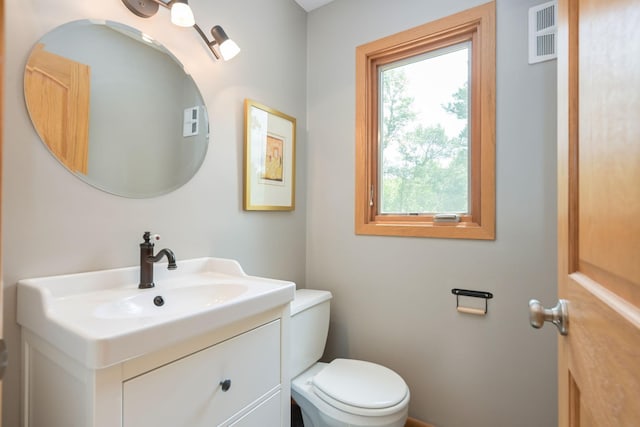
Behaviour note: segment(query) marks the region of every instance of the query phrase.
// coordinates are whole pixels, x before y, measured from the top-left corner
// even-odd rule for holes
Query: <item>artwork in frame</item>
[[[244,186],[243,209],[249,211],[263,210],[272,211],[290,211],[295,209],[295,169],[296,119],[283,113],[247,98],[244,103],[245,123],[244,169]]]

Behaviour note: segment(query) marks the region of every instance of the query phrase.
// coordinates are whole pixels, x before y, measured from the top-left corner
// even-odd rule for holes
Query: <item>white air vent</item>
[[[552,1],[530,8],[529,11],[529,63],[532,64],[557,58],[557,1]]]

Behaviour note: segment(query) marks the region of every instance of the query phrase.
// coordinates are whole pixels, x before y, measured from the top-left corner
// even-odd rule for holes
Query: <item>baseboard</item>
[[[431,425],[413,418],[409,417],[405,423],[405,427],[435,427]]]

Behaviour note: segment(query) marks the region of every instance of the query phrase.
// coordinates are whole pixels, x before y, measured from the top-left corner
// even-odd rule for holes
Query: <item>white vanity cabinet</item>
[[[24,396],[23,427],[203,427],[208,426],[261,427],[290,426],[290,388],[286,362],[289,312],[286,305],[179,344],[108,367],[95,370],[86,368],[40,337],[27,330],[23,330],[23,364]]]
[[[176,271],[156,267],[154,288],[139,288],[140,266],[20,280],[17,286],[17,319],[22,335],[22,427],[290,427],[289,316],[289,304],[295,297],[295,283],[247,275],[236,260],[206,257],[180,261]]]

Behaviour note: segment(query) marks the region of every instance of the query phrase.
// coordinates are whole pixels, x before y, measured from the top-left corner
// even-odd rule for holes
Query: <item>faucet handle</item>
[[[147,231],[143,234],[143,238],[146,244],[147,243],[152,243],[152,244],[154,243],[149,241],[151,240],[155,241],[160,240],[160,234],[151,234],[151,232]]]

